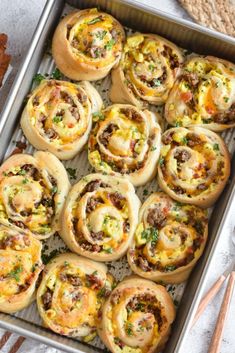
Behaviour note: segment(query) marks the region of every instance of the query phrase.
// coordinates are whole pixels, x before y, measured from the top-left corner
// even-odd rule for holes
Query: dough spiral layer
[[[31,233],[39,239],[43,239],[47,238],[59,230],[59,216],[61,212],[65,198],[68,192],[70,185],[66,171],[63,165],[55,156],[48,152],[36,151],[33,156],[26,154],[17,154],[12,156],[5,161],[0,168],[0,223],[17,230],[23,230]]]
[[[99,94],[96,90],[90,83],[86,81],[76,84],[64,81],[48,80],[44,80],[32,93],[23,112],[21,119],[21,126],[25,135],[31,144],[36,148],[40,150],[46,150],[52,153],[62,160],[70,159],[79,153],[87,142],[92,123],[92,114],[100,110],[102,106],[102,100]]]
[[[99,174],[91,174],[84,177],[76,184],[72,188],[66,200],[61,219],[61,230],[60,234],[70,250],[86,257],[99,261],[113,261],[119,258],[125,254],[133,236],[138,220],[138,214],[140,202],[135,193],[134,188],[128,180],[121,178]]]
[[[88,157],[89,161],[96,171],[118,176],[124,175],[134,186],[144,185],[156,175],[157,169],[157,163],[160,152],[160,143],[161,129],[157,121],[158,115],[147,110],[140,110],[132,105],[116,104],[105,109],[102,113],[101,118],[96,124],[89,138],[89,144]]]
[[[124,48],[124,52],[122,58],[118,67],[112,70],[112,85],[110,93],[110,98],[113,103],[129,103],[137,106],[142,107],[148,103],[156,105],[163,104],[166,100],[177,76],[179,75],[180,66],[183,61],[183,57],[179,48],[174,44],[159,36],[152,34],[145,34],[137,33],[127,38]]]
[[[43,320],[45,325],[55,332],[63,335],[77,337],[87,342],[93,339],[96,335],[96,331],[99,319],[98,317],[101,306],[105,298],[110,294],[112,287],[113,277],[107,273],[107,269],[105,265],[96,263],[92,261],[71,253],[65,253],[53,259],[50,264],[46,266],[43,278],[37,293],[37,302],[39,313]]]
[[[139,353],[147,353],[160,352],[163,348],[169,336],[172,323],[175,317],[175,311],[173,302],[170,296],[164,287],[148,280],[142,279],[139,277],[136,276],[125,279],[119,283],[110,296],[103,307],[101,324],[99,330],[99,335],[109,350],[114,353],[128,352]]]
[[[29,305],[34,298],[34,294],[36,283],[43,266],[41,260],[41,243],[31,235],[25,233],[2,225],[0,223],[0,257],[1,261],[0,272],[0,311],[7,313],[13,313],[23,309]]]
[[[65,17],[59,24],[55,31],[52,43],[52,53],[57,66],[64,75],[74,80],[85,80],[92,81],[104,78],[115,65],[117,65],[120,59],[123,47],[123,43],[125,39],[125,34],[122,26],[117,20],[107,13],[101,12],[96,9],[88,9],[74,12]]]
[[[193,127],[188,129],[184,128],[172,128],[166,131],[162,137],[162,142],[161,155],[159,160],[158,173],[158,182],[162,190],[174,199],[178,201],[197,205],[201,207],[209,207],[215,203],[225,186],[230,174],[230,156],[224,141],[215,133],[209,130],[199,127]]]
[[[133,271],[142,277],[156,281],[162,281],[165,283],[180,283],[186,280],[197,261],[202,254],[206,243],[208,230],[207,221],[207,212],[193,205],[181,204],[173,200],[167,195],[161,192],[154,193],[145,201],[140,210],[139,221],[132,243],[128,251],[128,262]]]
[[[207,56],[209,57],[194,57],[185,64],[182,74],[175,83],[170,93],[165,106],[165,116],[170,125],[181,126],[185,127],[197,125],[207,128],[214,131],[221,131],[235,126],[235,65],[227,61],[218,58]]]

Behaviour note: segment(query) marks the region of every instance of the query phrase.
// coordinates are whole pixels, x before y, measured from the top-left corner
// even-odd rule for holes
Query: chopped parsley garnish
[[[89,25],[95,24],[102,21],[100,17],[96,17],[98,18],[95,18],[91,20],[88,22],[86,23]]]
[[[53,186],[51,190],[52,194],[55,194],[56,193],[58,189],[57,186]]]
[[[153,64],[149,64],[148,66],[149,70],[153,71],[155,67],[154,66]]]
[[[159,236],[158,231],[157,229],[153,228],[150,228],[143,230],[141,234],[141,238],[147,240],[147,242],[151,241],[152,245],[155,245],[157,241]]]
[[[103,251],[110,254],[113,252],[112,248],[111,247],[109,248],[104,249],[103,247]]]
[[[54,116],[56,117],[52,117],[54,118],[52,119],[54,123],[58,123],[62,121],[63,117],[61,116]]]
[[[113,46],[116,42],[114,39],[110,39],[107,43],[108,44],[105,44],[104,48],[107,50],[111,50]]]
[[[174,265],[168,265],[165,267],[165,271],[168,272],[174,271],[176,268],[176,266]]]
[[[24,184],[26,184],[30,181],[26,178],[24,178],[22,182]]]
[[[22,169],[18,172],[18,175],[25,175],[26,174],[26,170]]]
[[[46,249],[48,248],[44,247],[41,258],[42,258],[42,260],[45,265],[49,263],[51,260],[51,259],[65,251],[66,250],[65,246],[64,248],[56,249],[52,250],[49,254],[45,254],[45,250],[48,250]]]
[[[162,157],[161,156],[159,160],[159,164],[161,167],[164,163],[164,158]]]
[[[215,151],[219,151],[219,144],[215,143],[213,146],[213,150]]]
[[[143,195],[146,195],[144,196],[148,195],[148,190],[146,189],[143,190]]]
[[[94,112],[92,115],[94,123],[95,122],[96,122],[100,120],[104,120],[104,115],[100,112]]]
[[[223,98],[226,103],[229,101],[229,97],[225,97]]]
[[[101,31],[100,31],[95,34],[97,38],[101,39],[102,40],[105,36],[107,33],[107,31],[105,30]]]
[[[128,322],[127,321],[126,328],[126,332],[128,336],[132,336],[133,334],[133,324]]]
[[[154,87],[159,87],[161,85],[161,81],[158,79],[154,78],[152,82],[153,82]]]
[[[98,293],[97,296],[100,298],[105,297],[106,291],[106,287],[105,286],[102,288],[101,289]]]
[[[9,272],[8,276],[11,278],[13,278],[17,281],[15,282],[19,282],[20,278],[19,275],[23,270],[22,266],[19,266],[13,270]]]
[[[58,68],[57,68],[52,72],[51,77],[52,78],[58,80],[60,80],[62,78],[62,74]]]
[[[182,138],[182,143],[185,145],[189,144],[188,143],[188,139],[185,137]]]
[[[77,178],[76,173],[76,169],[74,169],[69,167],[67,168],[66,169],[69,175],[70,179],[75,180],[76,180],[76,176]]]
[[[32,81],[34,82],[32,83],[40,84],[43,79],[44,81],[45,77],[45,76],[39,73],[38,73],[36,74],[35,74]]]
[[[158,147],[152,146],[150,150],[151,151],[155,151],[157,148]]]
[[[181,122],[176,122],[175,125],[175,127],[180,127],[181,126]]]

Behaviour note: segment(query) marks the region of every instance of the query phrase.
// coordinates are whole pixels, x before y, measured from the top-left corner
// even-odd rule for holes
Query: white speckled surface
[[[9,52],[12,56],[12,63],[13,69],[11,72],[6,84],[0,94],[0,110],[12,82],[19,67],[19,65],[26,51],[46,0],[16,0],[12,1],[6,0],[0,0],[0,33],[3,32],[7,33],[9,37]],[[189,334],[184,345],[179,353],[207,353],[208,347],[215,324],[217,316],[224,292],[224,287],[206,310],[195,326]],[[231,238],[235,225],[235,199],[228,220],[220,239],[219,249],[215,255],[213,260],[213,264],[209,279],[206,287],[209,288],[218,277],[222,273],[235,257],[235,249],[232,244]],[[235,337],[234,333],[235,323],[235,294],[234,292],[223,338],[221,353],[235,353]],[[180,17],[189,18],[186,13],[175,0],[144,0],[145,3]],[[20,349],[18,353],[59,353],[59,351],[41,344],[36,343],[31,340],[26,340]],[[7,353],[11,345],[18,337],[13,334],[9,342],[1,351],[1,353]],[[0,329],[0,338],[3,331]]]

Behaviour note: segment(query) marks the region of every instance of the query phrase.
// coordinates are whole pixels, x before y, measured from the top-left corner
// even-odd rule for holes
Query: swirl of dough
[[[181,63],[183,62],[183,57],[179,48],[175,45],[162,37],[152,34],[145,34],[137,33],[127,38],[124,48],[124,52],[118,67],[112,70],[112,85],[110,93],[110,98],[113,103],[129,103],[137,106],[141,108],[148,103],[156,105],[165,103],[170,91],[179,72]]]
[[[71,253],[65,253],[55,258],[46,266],[43,278],[37,292],[37,302],[39,313],[43,320],[46,326],[55,332],[63,335],[77,337],[87,342],[93,339],[96,335],[96,331],[99,319],[99,311],[104,300],[110,293],[112,289],[113,277],[107,273],[107,267],[103,264],[97,263]]]
[[[161,129],[157,121],[158,115],[147,110],[142,111],[132,105],[116,104],[109,107],[104,110],[100,120],[95,125],[89,139],[88,159],[97,172],[104,172],[113,175],[119,176],[123,175],[135,186],[144,185],[156,175],[157,169],[157,163],[160,152]]]
[[[162,142],[161,155],[159,160],[158,173],[158,182],[162,190],[177,201],[197,205],[204,208],[209,207],[213,205],[223,190],[230,175],[230,156],[224,141],[215,133],[209,130],[199,127],[193,127],[188,129],[179,127],[170,129],[165,132],[162,137]]]
[[[133,236],[138,220],[138,214],[140,202],[131,183],[124,178],[117,177],[99,174],[91,174],[81,179],[77,184],[72,187],[66,201],[61,218],[61,229],[60,234],[70,250],[74,252],[97,261],[112,261],[117,259],[125,254]]]
[[[125,279],[119,283],[103,306],[101,323],[98,332],[100,337],[111,352],[116,353],[126,352],[137,353],[148,353],[159,352],[164,346],[169,336],[172,323],[175,317],[175,311],[173,302],[165,287],[158,285],[151,281],[135,276]]]
[[[0,224],[0,311],[7,313],[13,313],[23,309],[29,305],[34,298],[35,287],[40,273],[43,267],[41,260],[41,243],[31,235],[24,232],[13,229]]]
[[[125,38],[125,33],[123,28],[117,20],[107,13],[101,12],[96,9],[86,9],[79,11],[73,12],[65,17],[59,24],[55,32],[52,43],[52,53],[57,66],[63,74],[72,79],[77,80],[86,80],[91,81],[101,79],[108,75],[109,71],[119,62],[121,55]]]
[[[40,150],[47,150],[55,155],[60,159],[70,159],[79,153],[88,140],[88,136],[92,125],[92,113],[99,111],[102,106],[102,100],[99,94],[93,86],[88,82],[81,82],[80,85],[64,81],[48,80],[43,80],[41,84],[34,90],[29,99],[21,117],[21,126],[25,135],[31,144],[36,148]]]
[[[25,154],[20,154],[14,155],[7,159],[0,168],[0,222],[6,226],[31,233],[39,239],[47,238],[59,230],[59,216],[61,212],[65,198],[68,192],[70,185],[66,171],[63,165],[55,156],[48,152],[37,151],[33,156]]]
[[[165,116],[169,124],[176,126],[190,127],[196,125],[207,128],[214,131],[221,131],[235,126],[235,65],[227,61],[213,57],[194,57],[187,61],[181,75],[174,85],[170,93],[165,106]]]
[[[140,210],[139,221],[133,240],[128,252],[128,261],[133,271],[142,277],[156,281],[162,281],[166,283],[180,283],[186,280],[202,253],[206,244],[208,229],[207,225],[208,221],[206,211],[193,205],[181,204],[173,200],[167,195],[161,192],[154,193],[145,201]]]

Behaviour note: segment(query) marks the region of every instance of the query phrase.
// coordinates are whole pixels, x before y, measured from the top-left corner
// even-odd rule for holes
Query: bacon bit
[[[186,92],[184,92],[180,94],[180,98],[186,103],[187,103],[192,100],[193,96],[192,92],[190,91]]]
[[[74,124],[70,123],[68,124],[68,128],[73,128],[74,126]]]
[[[188,249],[188,253],[193,254],[194,252],[193,247],[189,247]]]
[[[216,110],[212,109],[214,108],[210,106],[206,106],[205,108],[208,113],[212,115],[212,114],[216,113]]]

